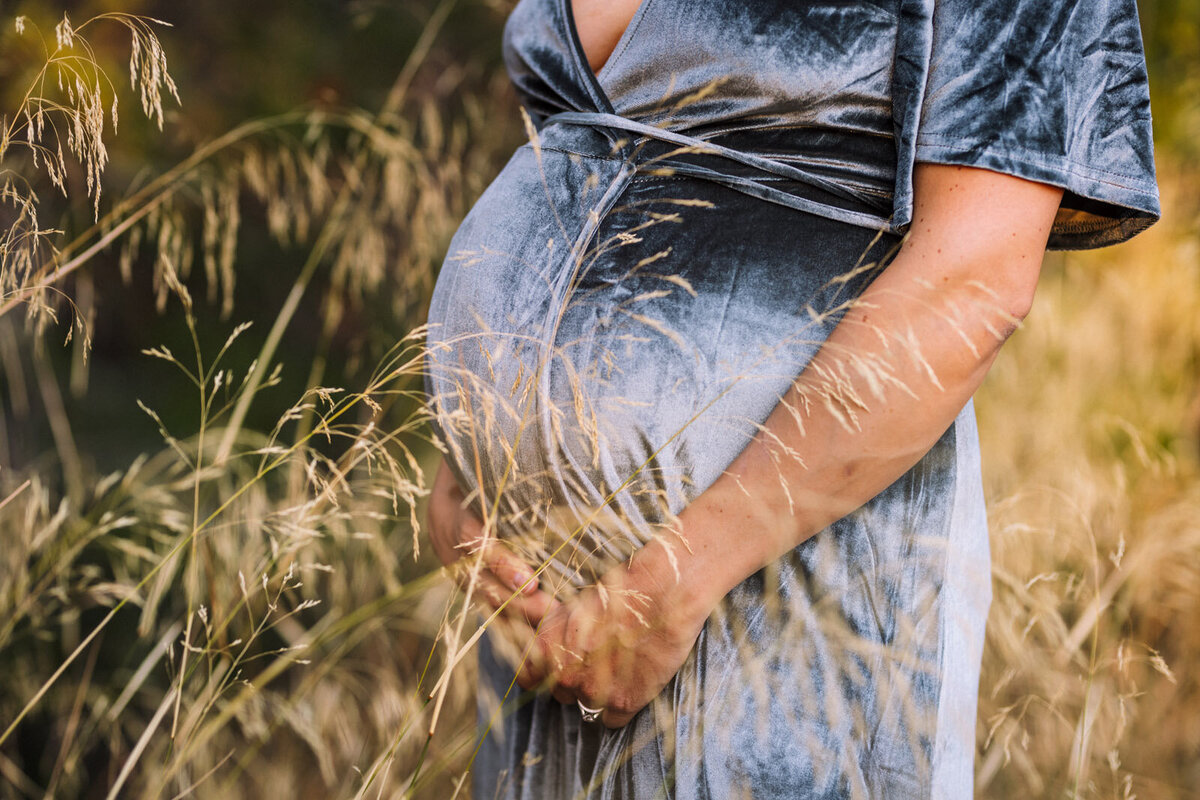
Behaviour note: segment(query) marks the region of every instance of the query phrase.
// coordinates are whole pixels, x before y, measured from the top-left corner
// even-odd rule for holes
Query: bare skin
[[[593,71],[598,73],[612,53],[629,23],[640,5],[640,0],[572,0],[572,9],[581,46]]]
[[[466,499],[444,460],[439,466],[432,488],[428,510],[429,532],[435,554],[445,566],[455,564],[468,554],[478,558],[483,564],[473,587],[484,602],[494,608],[504,607],[507,614],[512,618],[535,624],[557,603],[546,593],[539,590],[533,579],[533,570],[513,553],[494,539],[485,539],[483,522],[467,508]],[[464,570],[459,577],[464,584],[470,581]]]
[[[559,701],[604,708],[603,724],[622,727],[663,689],[685,660],[708,615],[735,585],[876,495],[915,464],[949,426],[980,383],[1004,341],[1029,311],[1050,227],[1063,193],[1058,188],[980,169],[919,163],[915,172],[915,211],[911,232],[895,259],[864,293],[766,421],[765,428],[734,461],[723,475],[680,514],[678,525],[688,548],[674,547],[677,571],[663,541],[652,542],[603,577],[607,603],[595,587],[561,604],[526,579],[533,573],[500,544],[492,544],[483,556],[490,601],[516,595],[508,616],[535,646],[517,678],[524,688],[548,688]],[[888,363],[896,382],[877,393],[853,372],[845,373],[866,404],[856,410],[856,424],[849,429],[822,402],[822,371],[838,369],[845,353]],[[435,484],[430,513],[435,550],[453,560],[456,544],[479,537],[480,523],[462,508],[457,488],[445,467]]]

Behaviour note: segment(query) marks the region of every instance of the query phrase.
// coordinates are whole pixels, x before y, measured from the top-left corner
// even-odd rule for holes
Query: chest
[[[644,0],[569,0],[581,48],[592,70],[598,73],[616,47]]]
[[[510,73],[527,106],[537,115],[607,103],[616,113],[655,124],[718,129],[797,125],[891,134],[892,81],[901,0],[754,0],[750,2],[706,0],[520,0],[506,26],[505,51]]]

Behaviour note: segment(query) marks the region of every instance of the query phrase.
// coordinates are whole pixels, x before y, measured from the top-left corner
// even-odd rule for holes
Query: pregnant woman
[[[475,798],[968,798],[972,791],[976,696],[990,586],[988,537],[971,397],[1002,344],[1029,309],[1044,249],[1090,248],[1126,240],[1158,218],[1144,61],[1134,0],[641,0],[520,0],[505,29],[505,59],[527,114],[531,135],[474,207],[453,240],[430,307],[428,392],[446,454],[429,507],[434,548],[472,595],[498,608],[479,647],[481,747],[474,764]]]

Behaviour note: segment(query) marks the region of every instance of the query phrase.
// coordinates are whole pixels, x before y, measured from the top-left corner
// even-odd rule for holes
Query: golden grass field
[[[1200,649],[1194,618],[1200,598],[1200,403],[1200,262],[1190,176],[1178,174],[1162,159],[1164,221],[1128,244],[1092,253],[1048,254],[1033,313],[1006,347],[977,397],[992,534],[994,600],[990,615],[981,692],[977,789],[981,797],[1059,796],[1078,782],[1083,797],[1190,797],[1200,785],[1200,725],[1192,709],[1198,698],[1195,668]]]
[[[6,137],[0,156],[9,179],[0,316],[0,387],[6,414],[0,440],[35,414],[48,418],[54,446],[30,462],[0,464],[0,797],[468,797],[463,780],[475,743],[470,657],[438,682],[477,624],[420,542],[421,507],[435,457],[422,407],[418,339],[401,340],[357,386],[325,387],[325,363],[348,358],[332,333],[357,300],[384,297],[399,338],[418,325],[436,269],[457,222],[505,159],[521,125],[505,82],[419,81],[424,55],[420,42],[380,113],[307,114],[248,123],[149,188],[101,207],[99,227],[69,242],[17,210],[35,207],[22,182],[55,179]],[[1034,311],[1004,350],[977,397],[992,529],[993,587],[977,729],[977,796],[1176,800],[1200,794],[1200,214],[1193,192],[1197,176],[1160,153],[1164,221],[1129,243],[1093,253],[1048,254]],[[69,262],[77,280],[90,269],[86,247],[101,239],[153,279],[163,312],[197,344],[190,354],[139,341],[165,379],[193,385],[197,413],[187,429],[170,429],[151,397],[127,397],[121,424],[158,426],[164,445],[104,474],[79,447],[63,403],[78,379],[45,357],[72,324],[71,310],[50,290],[129,291],[60,279],[50,270]],[[299,292],[322,291],[316,319],[298,319],[294,309],[228,309],[230,277],[241,268],[227,223],[240,204],[264,207],[263,222],[305,258],[290,280]],[[275,409],[279,424],[257,431],[246,422],[248,407],[270,403],[276,363],[309,374],[304,392]],[[62,99],[64,119],[82,121],[79,160],[94,159],[107,97],[90,100],[85,79],[76,100]],[[323,356],[300,366],[288,361],[287,325],[311,325],[325,332]],[[220,348],[225,335],[253,342],[254,362],[238,361]],[[166,96],[156,60],[134,82],[155,81],[147,114]],[[327,133],[334,129],[361,133],[348,143]],[[94,199],[72,184],[89,215]],[[69,348],[87,338],[82,321]],[[9,109],[10,133],[23,124]],[[253,329],[237,325],[258,311]]]

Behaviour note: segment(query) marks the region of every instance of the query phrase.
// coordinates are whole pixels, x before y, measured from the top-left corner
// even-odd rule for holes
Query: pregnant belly
[[[623,175],[618,162],[526,148],[519,151],[472,211],[454,238],[437,284],[430,315],[428,387],[435,418],[465,489],[477,491],[480,505],[498,509],[498,530],[536,563],[549,562],[556,573],[576,584],[586,583],[654,535],[656,527],[707,487],[737,455],[829,333],[845,303],[858,293],[871,273],[841,279],[861,261],[883,258],[895,240],[876,241],[868,230],[763,202],[701,180]]]

